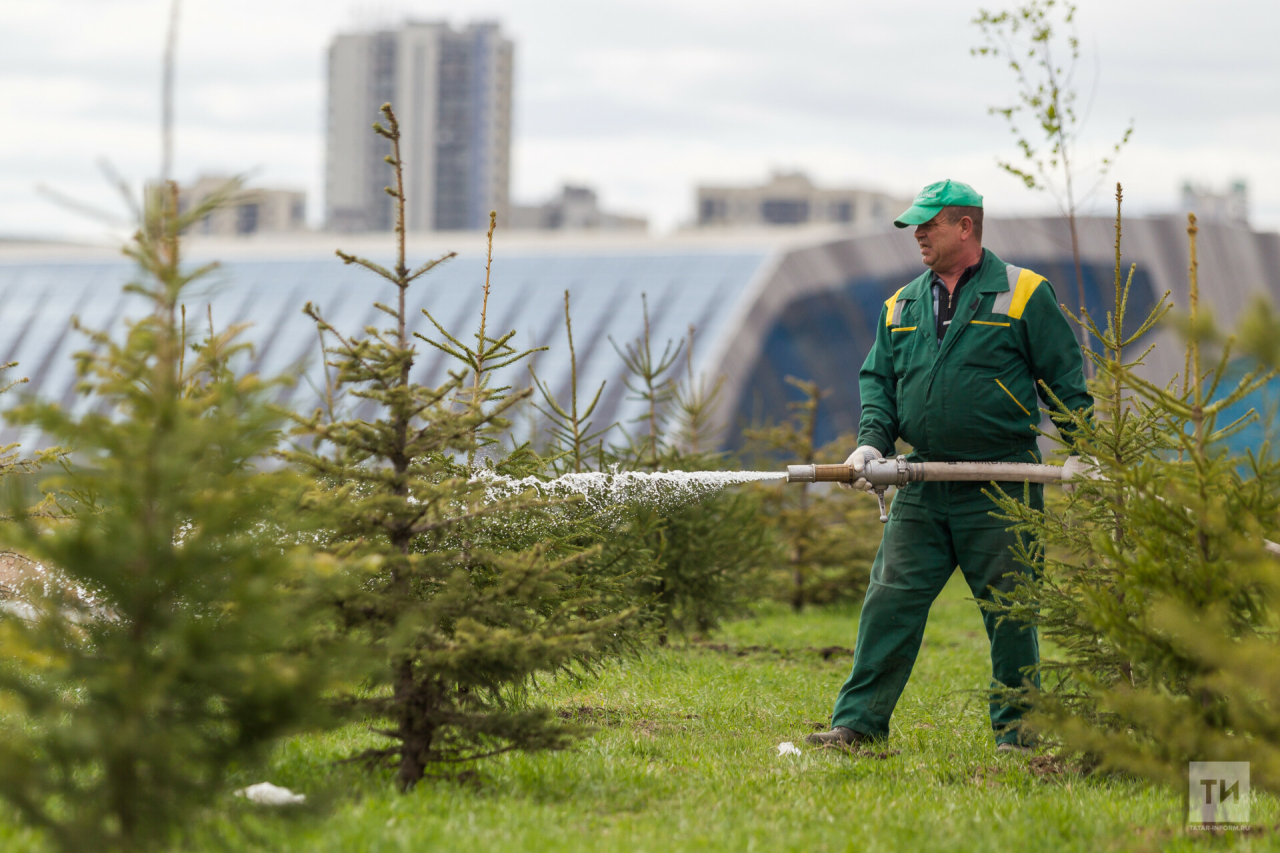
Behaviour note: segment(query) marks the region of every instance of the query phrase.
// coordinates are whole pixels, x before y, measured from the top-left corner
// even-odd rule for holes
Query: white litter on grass
[[[488,471],[477,472],[473,481],[487,483],[486,497],[490,500],[500,500],[531,490],[547,498],[581,495],[590,508],[598,510],[630,502],[636,502],[661,509],[694,500],[729,486],[752,482],[786,480],[786,473],[763,471],[676,471],[638,472],[614,470],[610,472],[573,473],[545,481],[532,476],[520,479],[511,478]]]
[[[304,803],[306,799],[305,794],[296,794],[286,788],[278,786],[268,782],[261,782],[233,792],[235,796],[244,798],[258,804],[276,806],[298,804]]]
[[[792,742],[782,742],[777,746],[779,756],[794,755],[801,755],[801,750]]]

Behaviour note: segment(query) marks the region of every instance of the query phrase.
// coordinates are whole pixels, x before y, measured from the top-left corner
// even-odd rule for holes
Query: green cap
[[[911,207],[894,221],[894,225],[900,228],[919,225],[929,222],[946,206],[964,206],[983,207],[983,199],[972,187],[964,183],[948,179],[930,184],[922,189],[916,197]]]

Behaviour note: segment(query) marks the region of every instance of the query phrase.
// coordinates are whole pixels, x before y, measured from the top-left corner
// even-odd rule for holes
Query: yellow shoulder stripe
[[[905,288],[905,286],[896,291],[885,303],[886,309],[886,326],[892,326],[893,322],[895,305],[900,294]]]
[[[1013,289],[1013,293],[1008,315],[1015,319],[1021,319],[1026,306],[1033,293],[1041,282],[1045,281],[1044,277],[1040,276],[1029,270],[1023,269],[1019,275],[1016,284]]]

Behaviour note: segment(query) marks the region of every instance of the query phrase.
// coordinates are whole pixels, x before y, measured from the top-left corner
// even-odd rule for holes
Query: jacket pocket
[[[1005,385],[997,377],[992,379],[1008,397],[1026,416],[1030,417],[1031,413]]]
[[[903,325],[890,327],[889,334],[892,351],[893,363],[895,372],[900,376],[907,371],[911,363],[913,350],[919,338],[918,327],[911,317],[903,317]]]
[[[964,336],[957,344],[957,355],[961,355],[964,363],[978,369],[1000,370],[1011,362],[1022,358],[1017,349],[1017,335],[1010,322],[997,315],[989,315],[970,320],[964,331]]]

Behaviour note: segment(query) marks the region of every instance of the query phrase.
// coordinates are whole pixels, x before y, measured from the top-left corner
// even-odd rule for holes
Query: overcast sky
[[[982,4],[944,0],[892,3],[843,0],[418,0],[372,3],[347,0],[183,0],[177,71],[176,177],[186,180],[201,172],[255,170],[256,183],[306,188],[313,222],[323,203],[324,49],[335,32],[403,19],[498,20],[516,44],[513,199],[539,201],[567,180],[594,185],[608,209],[646,214],[660,231],[690,219],[696,182],[756,182],[777,168],[805,170],[822,183],[866,185],[908,195],[941,176],[967,180],[984,193],[991,213],[1045,209],[1052,203],[996,169],[996,157],[1013,155],[1013,137],[986,108],[1010,100],[1014,83],[1002,65],[968,55],[981,36],[969,22]],[[1174,211],[1185,178],[1221,187],[1237,177],[1249,181],[1255,226],[1280,228],[1280,63],[1275,50],[1280,3],[1234,0],[1081,0],[1078,23],[1085,56],[1079,79],[1083,100],[1096,91],[1083,142],[1098,152],[1133,119],[1134,136],[1111,175],[1124,182],[1134,213]],[[0,235],[94,235],[102,230],[40,198],[40,182],[104,206],[114,203],[94,163],[105,156],[134,182],[159,171],[159,70],[169,0],[0,0]],[[1111,192],[1105,187],[1094,204],[1109,209]]]

